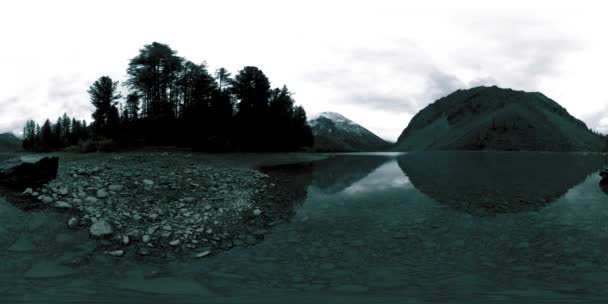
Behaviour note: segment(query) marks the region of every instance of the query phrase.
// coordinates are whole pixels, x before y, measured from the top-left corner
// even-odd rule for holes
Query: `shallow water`
[[[129,254],[124,258],[114,258],[100,253],[96,242],[88,239],[86,231],[72,232],[65,227],[66,215],[47,211],[26,212],[0,200],[0,303],[145,303],[160,302],[183,303],[362,303],[607,303],[608,297],[608,195],[600,190],[597,172],[604,162],[601,157],[581,154],[460,152],[456,153],[383,154],[376,155],[354,154],[340,155],[302,167],[280,167],[282,174],[287,174],[293,187],[305,190],[306,197],[296,208],[289,222],[275,226],[262,242],[250,247],[239,247],[202,260],[171,258],[164,263],[139,261]]]

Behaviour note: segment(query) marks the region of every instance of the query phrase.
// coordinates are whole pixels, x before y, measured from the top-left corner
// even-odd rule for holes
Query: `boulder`
[[[28,156],[24,156],[16,158],[10,159],[4,162],[0,163],[0,185],[1,185],[13,188],[23,188],[39,186],[57,177],[58,163],[58,157]]]

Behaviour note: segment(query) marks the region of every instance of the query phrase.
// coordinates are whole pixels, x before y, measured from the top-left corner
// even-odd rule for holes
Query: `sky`
[[[41,122],[46,118],[54,119],[64,113],[90,122],[92,109],[86,89],[99,77],[106,75],[125,82],[128,63],[144,45],[155,41],[168,44],[182,56],[196,63],[206,62],[210,70],[225,67],[234,74],[246,65],[258,66],[268,76],[274,88],[286,84],[310,116],[323,111],[335,111],[355,121],[387,140],[395,140],[417,112],[433,101],[454,91],[482,85],[493,85],[520,90],[541,92],[556,101],[594,130],[608,133],[608,102],[606,70],[608,66],[608,19],[601,1],[575,6],[557,1],[439,1],[373,1],[178,1],[94,1],[42,1],[15,0],[0,2],[0,131],[20,134],[26,120],[31,119]]]

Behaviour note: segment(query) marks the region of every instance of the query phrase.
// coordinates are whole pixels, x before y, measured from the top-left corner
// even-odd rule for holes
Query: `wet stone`
[[[114,229],[112,225],[108,222],[104,220],[99,220],[90,226],[89,232],[91,237],[96,238],[106,238],[110,236],[114,233]]]

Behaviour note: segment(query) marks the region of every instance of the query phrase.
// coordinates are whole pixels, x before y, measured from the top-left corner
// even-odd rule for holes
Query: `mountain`
[[[0,135],[0,151],[14,151],[18,150],[21,146],[21,140],[17,137],[11,133],[3,133],[1,134]]]
[[[389,143],[363,127],[338,113],[332,112],[323,112],[309,121],[315,140],[314,150],[320,152],[343,152],[366,151],[382,151],[389,147]]]
[[[399,151],[422,150],[518,150],[541,151],[601,151],[605,145],[605,139],[587,128],[585,123],[575,118],[556,102],[538,92],[532,93],[494,87],[478,87],[466,90],[459,90],[434,102],[415,115],[400,136],[393,149]]]

